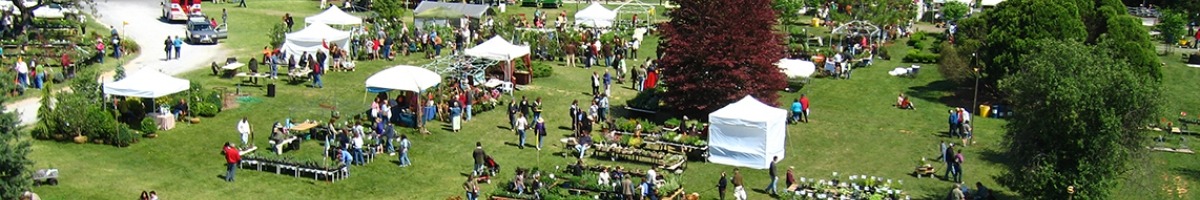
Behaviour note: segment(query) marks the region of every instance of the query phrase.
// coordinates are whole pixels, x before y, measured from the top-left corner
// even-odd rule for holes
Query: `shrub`
[[[113,113],[97,105],[88,107],[82,118],[82,123],[77,123],[78,129],[90,138],[103,139],[112,139],[121,125],[116,119]],[[64,116],[71,116],[69,115],[61,115]]]
[[[113,141],[113,145],[120,147],[126,147],[137,141],[140,135],[136,133],[127,125],[122,124],[117,127],[115,131],[114,137],[109,140]]]
[[[924,63],[928,64],[937,63],[940,58],[940,55],[932,53],[925,52],[913,49],[909,51],[907,55],[903,59],[903,61],[909,63]]]
[[[158,131],[157,125],[153,119],[151,118],[143,118],[138,129],[140,131],[143,133],[147,134],[151,134],[156,133],[157,129]]]
[[[191,104],[191,110],[194,114],[205,117],[214,117],[218,112],[218,106],[210,102],[204,101],[206,102],[199,102]]]
[[[533,64],[533,69],[532,76],[535,78],[540,78],[549,77],[553,75],[554,70],[552,66],[542,63],[535,63],[537,64]]]

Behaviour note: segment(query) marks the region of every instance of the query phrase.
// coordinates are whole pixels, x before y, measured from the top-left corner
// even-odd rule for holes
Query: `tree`
[[[1132,66],[1133,70],[1139,74],[1144,75],[1155,80],[1161,80],[1162,76],[1162,67],[1160,59],[1155,52],[1155,48],[1147,32],[1146,28],[1141,25],[1140,19],[1129,15],[1121,15],[1108,19],[1107,24],[1107,32],[1098,39],[1099,43],[1097,45],[1112,52],[1115,57],[1123,60]]]
[[[17,126],[17,116],[11,112],[3,111],[0,115],[0,156],[0,175],[0,199],[18,199],[22,193],[30,188],[32,184],[32,180],[30,176],[29,169],[33,162],[26,157],[31,151],[29,142],[19,138],[22,134]],[[15,87],[13,82],[0,82],[0,88],[10,88]],[[0,79],[12,80],[13,76],[5,74],[6,75],[0,75]],[[7,97],[0,96],[0,104],[7,101]]]
[[[379,18],[386,19],[402,19],[407,9],[406,4],[410,1],[406,0],[386,0],[384,1],[374,1],[372,7],[379,16]]]
[[[1161,34],[1163,38],[1163,42],[1166,44],[1176,44],[1180,39],[1186,35],[1185,28],[1186,23],[1181,13],[1171,10],[1165,10],[1161,12],[1160,22],[1155,27]]]
[[[1145,152],[1143,144],[1145,134],[1137,128],[1152,121],[1161,104],[1158,97],[1161,85],[1152,79],[1137,74],[1136,70],[1105,49],[1086,45],[1076,41],[1037,40],[1032,52],[1021,57],[1023,68],[1001,83],[1001,88],[1010,94],[1014,113],[1006,127],[1005,145],[1009,148],[1008,157],[1014,162],[998,181],[1014,191],[1032,199],[1070,199],[1066,188],[1073,185],[1076,199],[1108,199],[1122,175],[1130,169],[1133,158]]]
[[[72,6],[87,6],[88,10],[94,14],[96,10],[93,6],[94,4],[94,0],[33,0],[30,2],[26,2],[27,0],[6,0],[12,2],[13,7],[21,13],[14,18],[15,22],[13,28],[13,33],[24,33],[25,28],[31,25],[34,16],[33,11],[44,6],[48,6],[52,3],[54,3]],[[27,3],[34,3],[33,5],[25,4]]]
[[[774,64],[784,56],[782,36],[773,31],[776,21],[776,13],[770,9],[770,0],[684,0],[678,2],[679,8],[669,13],[672,20],[662,26],[663,44],[660,48],[664,54],[660,62],[665,83],[670,87],[664,94],[664,102],[667,108],[685,115],[696,117],[703,116],[747,95],[751,95],[767,104],[775,104],[778,97],[777,92],[786,87],[786,79]]]
[[[985,47],[980,48],[980,58],[984,65],[982,82],[991,85],[995,85],[1009,74],[1014,73],[1021,67],[1018,57],[1029,53],[1035,42],[1044,39],[1053,39],[1069,41],[1083,41],[1087,35],[1086,28],[1078,14],[1074,5],[1068,2],[1059,2],[1039,0],[1010,0],[999,5],[985,15],[988,33]]]
[[[943,15],[947,20],[952,21],[958,20],[966,15],[966,13],[970,11],[970,8],[964,3],[957,1],[950,1],[945,3],[942,9]]]

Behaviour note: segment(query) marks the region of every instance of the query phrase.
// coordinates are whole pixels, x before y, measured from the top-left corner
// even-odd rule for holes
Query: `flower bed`
[[[904,185],[902,180],[896,181],[879,177],[860,175],[851,175],[844,181],[834,172],[834,178],[829,180],[806,178],[802,177],[798,179],[798,187],[795,192],[788,195],[809,199],[868,199],[872,200],[881,199],[909,199],[909,195],[900,188]]]

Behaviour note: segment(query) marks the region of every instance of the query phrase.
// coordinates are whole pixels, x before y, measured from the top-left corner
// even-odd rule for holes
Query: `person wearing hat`
[[[788,170],[786,172],[786,176],[785,183],[786,183],[785,187],[788,187],[784,190],[786,191],[786,189],[791,189],[792,184],[796,184],[796,180],[793,172],[794,170],[794,166],[789,166]]]

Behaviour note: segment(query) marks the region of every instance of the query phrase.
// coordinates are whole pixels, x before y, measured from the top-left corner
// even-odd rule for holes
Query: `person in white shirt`
[[[649,169],[646,174],[647,178],[646,176],[647,183],[648,182],[652,184],[657,185],[657,174],[653,169]]]
[[[352,141],[353,149],[352,156],[353,154],[353,162],[359,165],[361,165],[365,164],[364,160],[363,149],[363,142],[364,144],[363,135],[361,134],[353,133]]]
[[[17,61],[14,66],[15,69],[18,73],[18,78],[19,84],[21,87],[25,87],[28,83],[28,78],[29,68],[26,62],[24,62],[22,57],[18,57]]]
[[[520,115],[517,119],[516,122],[516,126],[519,137],[519,148],[522,149],[525,147],[526,131],[526,127],[528,126],[528,122],[524,115]]]
[[[251,133],[251,128],[247,118],[245,117],[244,117],[238,122],[237,127],[237,131],[240,133],[241,139],[243,146],[250,147],[249,142],[249,136]]]
[[[598,185],[603,185],[601,186],[610,185],[611,181],[610,175],[607,168],[606,168],[601,172],[599,173],[598,178]]]

